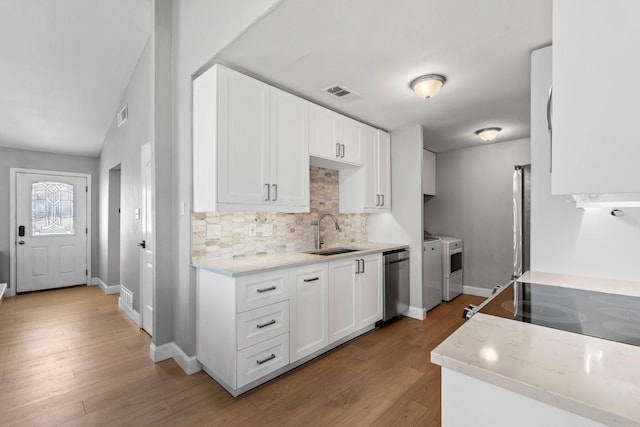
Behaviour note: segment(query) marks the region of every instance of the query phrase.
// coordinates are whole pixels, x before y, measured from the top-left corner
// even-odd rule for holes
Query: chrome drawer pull
[[[272,286],[267,288],[257,289],[258,294],[259,293],[262,293],[272,291],[277,289],[276,286]]]
[[[261,329],[262,328],[272,325],[276,323],[276,320],[273,320],[272,318],[272,320],[266,323],[262,324],[257,324],[256,326]]]
[[[304,282],[311,282],[319,280],[319,277],[314,277],[316,278],[304,279]]]
[[[256,361],[258,365],[264,364],[265,363],[271,360],[276,358],[275,354],[272,354],[266,358],[262,360],[258,360]]]

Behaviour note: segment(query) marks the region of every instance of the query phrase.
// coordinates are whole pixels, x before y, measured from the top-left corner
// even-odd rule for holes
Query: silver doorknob
[[[17,243],[20,245],[24,245],[25,243],[26,242],[22,240]]]

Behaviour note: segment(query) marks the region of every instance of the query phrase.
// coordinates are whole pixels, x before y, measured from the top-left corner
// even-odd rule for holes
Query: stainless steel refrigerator
[[[512,278],[517,278],[530,269],[530,226],[531,204],[531,165],[515,165],[513,175],[513,274]]]

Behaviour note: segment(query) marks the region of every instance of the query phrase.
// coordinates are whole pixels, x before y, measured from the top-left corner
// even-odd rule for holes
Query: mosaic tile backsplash
[[[333,221],[326,217],[321,224],[321,234],[324,238],[324,248],[332,247],[367,241],[367,214],[339,214],[339,176],[337,170],[326,169],[312,166],[310,170],[310,213],[226,212],[192,213],[192,256],[222,259],[227,259],[235,257],[284,252],[297,252],[311,250],[315,248],[316,228],[314,224],[322,214],[328,213],[336,215],[341,231],[336,230]],[[209,224],[221,226],[221,238],[206,240],[206,227]],[[262,226],[270,223],[274,229],[271,237],[262,237]],[[256,237],[247,236],[247,229],[252,224],[256,224]]]

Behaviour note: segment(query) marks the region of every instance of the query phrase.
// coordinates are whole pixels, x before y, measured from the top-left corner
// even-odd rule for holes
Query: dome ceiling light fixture
[[[495,139],[500,131],[503,129],[499,127],[489,127],[487,128],[480,129],[476,131],[475,130],[475,134],[479,136],[483,141],[491,141]]]
[[[443,86],[447,80],[445,76],[438,74],[428,74],[415,78],[410,84],[411,89],[419,96],[427,99],[432,97],[436,95]]]

